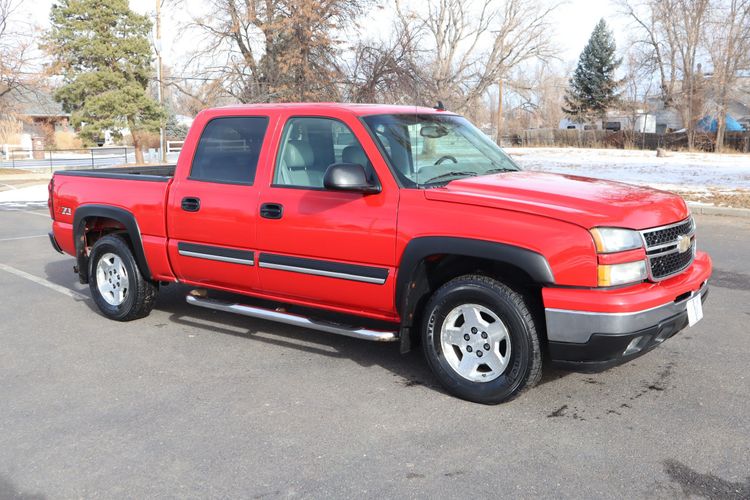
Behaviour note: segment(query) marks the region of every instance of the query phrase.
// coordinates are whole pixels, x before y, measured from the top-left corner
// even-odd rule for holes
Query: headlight
[[[613,286],[642,281],[647,278],[646,262],[644,260],[620,264],[606,265],[598,265],[598,286]]]
[[[608,253],[617,252],[641,248],[643,244],[640,234],[636,231],[618,228],[609,228],[601,227],[591,229],[591,233],[596,246],[597,252],[602,253]]]

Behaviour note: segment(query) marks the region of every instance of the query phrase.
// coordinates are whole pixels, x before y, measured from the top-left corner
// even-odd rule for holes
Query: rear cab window
[[[244,116],[242,117],[219,117],[208,122],[203,131],[195,152],[190,172],[189,179],[201,181],[231,184],[250,185],[254,182],[263,141],[268,127],[269,118],[264,116]]]

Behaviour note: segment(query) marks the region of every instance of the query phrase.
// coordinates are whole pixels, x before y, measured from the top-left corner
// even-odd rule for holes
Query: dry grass
[[[0,175],[24,175],[32,174],[34,173],[27,170],[12,168],[0,168]]]
[[[22,123],[16,120],[0,120],[0,144],[20,144],[20,133],[22,129]]]
[[[79,149],[83,148],[83,144],[76,134],[70,132],[66,132],[60,131],[54,133],[54,141],[57,149],[62,150]]]
[[[740,190],[732,192],[724,192],[713,190],[709,190],[709,192],[683,192],[679,193],[687,200],[711,204],[718,207],[745,208],[750,208],[750,190]]]

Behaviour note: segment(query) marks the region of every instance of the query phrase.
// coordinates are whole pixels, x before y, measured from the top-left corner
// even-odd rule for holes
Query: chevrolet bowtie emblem
[[[679,253],[684,253],[691,248],[691,240],[689,236],[683,235],[679,235],[677,239],[677,249]]]

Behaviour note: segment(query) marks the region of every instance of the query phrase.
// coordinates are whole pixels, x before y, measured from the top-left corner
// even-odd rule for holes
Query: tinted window
[[[268,117],[228,117],[214,119],[207,124],[200,139],[193,161],[190,175],[190,179],[214,182],[241,184],[253,184],[261,148],[268,123]]]
[[[343,123],[336,120],[324,118],[292,118],[287,123],[282,136],[281,145],[274,178],[274,185],[316,188],[323,188],[323,178],[328,166],[334,163],[354,163],[363,165],[371,180],[375,179],[374,170],[359,141],[350,129]]]

